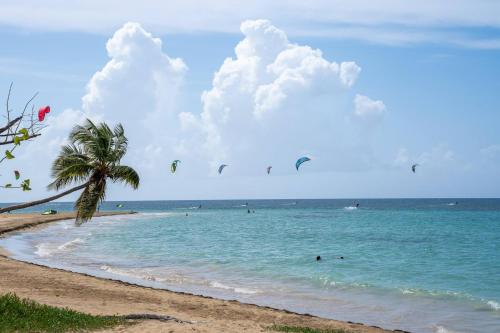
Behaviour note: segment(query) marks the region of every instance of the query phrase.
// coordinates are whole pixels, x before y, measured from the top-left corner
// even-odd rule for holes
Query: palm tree
[[[29,207],[45,203],[59,198],[73,192],[84,189],[75,203],[77,214],[76,223],[83,223],[91,219],[98,206],[105,198],[107,181],[127,183],[134,189],[138,188],[140,180],[138,174],[133,168],[120,164],[121,159],[127,151],[127,142],[122,125],[118,124],[112,131],[106,123],[94,124],[91,120],[87,119],[84,125],[76,125],[69,136],[70,144],[63,146],[59,155],[52,165],[52,176],[54,180],[48,185],[49,189],[59,190],[70,185],[78,184],[77,186],[51,197],[40,200],[3,208],[0,209],[0,213]]]

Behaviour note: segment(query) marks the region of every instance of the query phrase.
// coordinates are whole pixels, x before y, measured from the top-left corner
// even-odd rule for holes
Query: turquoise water
[[[456,205],[454,200],[359,200],[361,206],[356,209],[352,200],[278,200],[246,201],[172,202],[126,202],[123,209],[140,211],[138,215],[98,218],[80,227],[75,227],[71,221],[62,222],[41,230],[19,234],[0,240],[0,246],[6,246],[17,258],[63,268],[164,288],[273,306],[326,317],[418,332],[500,332],[500,200],[460,199]],[[70,209],[68,204],[55,203],[49,207],[60,210]],[[112,209],[116,204],[108,202],[102,209]],[[323,258],[316,262],[317,254]]]

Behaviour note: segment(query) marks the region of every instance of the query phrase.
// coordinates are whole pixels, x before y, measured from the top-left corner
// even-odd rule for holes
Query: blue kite
[[[295,167],[296,165],[296,170],[298,171],[301,164],[303,164],[303,163],[311,160],[310,158],[306,157],[303,157],[299,158],[296,162]]]

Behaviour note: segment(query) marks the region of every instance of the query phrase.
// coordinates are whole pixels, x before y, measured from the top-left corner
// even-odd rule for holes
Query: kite
[[[267,174],[270,174],[270,172],[272,168],[272,166],[268,166],[267,169]]]
[[[174,173],[176,172],[177,167],[178,163],[182,162],[179,160],[174,160],[171,165],[171,172]]]
[[[224,168],[228,166],[228,165],[223,164],[221,165],[220,166],[218,170],[218,173],[221,174]]]
[[[47,113],[48,114],[50,111],[50,106],[44,106],[46,107],[41,107],[38,112],[38,118],[40,122],[43,121]]]
[[[20,177],[20,172],[17,170],[15,170],[15,172],[14,170],[15,178],[17,181]]]
[[[296,165],[296,170],[298,171],[301,164],[303,164],[303,163],[311,160],[310,158],[306,157],[303,157],[299,158],[296,162],[295,167]]]
[[[420,165],[418,164],[413,164],[411,168],[413,173],[417,172],[416,171],[416,167]]]

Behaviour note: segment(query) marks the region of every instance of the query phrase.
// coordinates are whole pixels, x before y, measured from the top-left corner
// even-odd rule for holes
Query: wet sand
[[[9,258],[5,250],[0,249],[0,294],[13,292],[22,297],[27,297],[42,303],[62,307],[66,307],[93,314],[110,315],[117,314],[148,313],[173,316],[181,320],[195,322],[193,323],[163,322],[155,320],[140,320],[131,325],[115,328],[104,332],[203,332],[209,333],[226,332],[268,332],[265,328],[274,324],[323,328],[343,328],[351,332],[369,333],[394,332],[366,325],[332,320],[254,305],[164,290],[160,290],[102,278],[26,263]],[[74,213],[61,213],[56,215],[44,216],[33,214],[0,214],[0,237],[4,237],[6,234],[64,219],[74,218]],[[99,216],[126,214],[126,212],[101,212]]]

